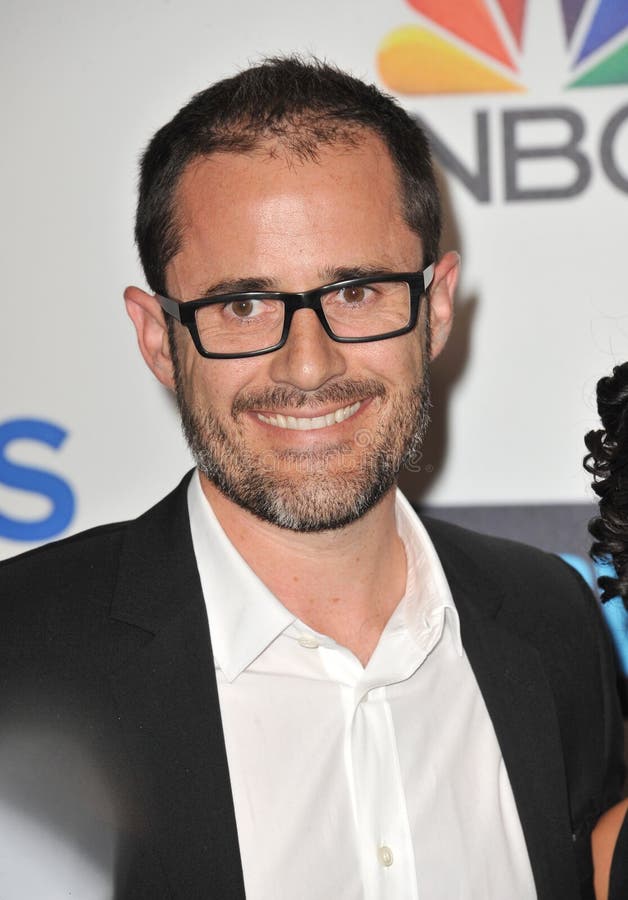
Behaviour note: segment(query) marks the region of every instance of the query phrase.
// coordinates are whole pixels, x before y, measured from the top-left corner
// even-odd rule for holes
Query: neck
[[[403,544],[396,530],[394,489],[388,492],[377,505],[357,521],[340,529],[316,533],[300,533],[281,528],[262,520],[227,499],[206,477],[200,474],[203,491],[223,529],[242,557],[287,609],[310,627],[349,648],[362,663],[366,665],[388,620],[405,592],[406,562]]]

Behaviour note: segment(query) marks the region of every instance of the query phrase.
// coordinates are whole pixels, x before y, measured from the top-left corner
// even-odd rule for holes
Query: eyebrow
[[[230,294],[254,292],[282,292],[274,279],[262,277],[241,277],[243,278],[225,279],[211,284],[202,295],[203,300],[226,294]],[[323,282],[315,287],[321,287],[338,282],[354,279],[395,273],[396,269],[383,265],[363,265],[359,266],[346,266],[323,269],[322,274]]]
[[[202,293],[202,298],[210,298],[224,294],[241,293],[261,291],[270,291],[274,289],[272,280],[267,278],[259,277],[244,277],[242,278],[222,280],[211,285]]]

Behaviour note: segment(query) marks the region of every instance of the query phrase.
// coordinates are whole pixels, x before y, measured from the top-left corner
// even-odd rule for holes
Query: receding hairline
[[[175,220],[178,182],[192,160],[220,150],[245,151],[272,137],[279,138],[278,147],[289,147],[295,159],[315,156],[323,145],[354,140],[363,128],[381,137],[398,173],[404,220],[421,240],[431,261],[438,257],[441,228],[441,212],[428,138],[418,122],[390,95],[319,59],[288,56],[269,58],[231,77],[222,80],[195,94],[173,117],[154,134],[141,157],[139,191],[135,225],[135,237],[147,281],[153,290],[165,292],[165,268],[181,247]]]
[[[177,248],[168,261],[165,269],[181,250],[181,243],[185,229],[185,223],[180,214],[182,184],[191,171],[200,166],[206,161],[221,156],[239,156],[264,159],[284,159],[288,167],[320,162],[320,151],[330,148],[351,152],[360,148],[360,137],[365,136],[373,138],[383,156],[390,164],[395,183],[395,191],[398,202],[399,214],[417,235],[417,239],[423,243],[423,238],[408,221],[406,196],[403,183],[403,175],[391,152],[385,139],[376,128],[360,123],[342,121],[339,128],[326,131],[324,137],[314,143],[311,135],[302,141],[303,146],[301,150],[290,137],[286,138],[282,129],[278,134],[273,129],[259,130],[255,138],[247,128],[248,123],[244,122],[242,126],[243,142],[233,141],[219,142],[216,147],[208,152],[200,152],[191,157],[182,168],[171,191],[170,208],[171,221],[176,237]]]

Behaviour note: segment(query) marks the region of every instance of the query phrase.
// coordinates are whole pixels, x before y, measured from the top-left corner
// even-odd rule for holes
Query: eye
[[[242,298],[243,299],[230,302],[227,306],[227,308],[235,317],[243,319],[253,317],[260,312],[263,305],[262,301],[251,300]]]
[[[350,286],[342,289],[341,296],[343,301],[349,304],[358,304],[363,302],[367,297],[367,287],[363,286]]]

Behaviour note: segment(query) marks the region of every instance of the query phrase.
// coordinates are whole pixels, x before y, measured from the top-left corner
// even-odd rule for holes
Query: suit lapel
[[[553,697],[537,650],[507,627],[503,613],[504,597],[492,582],[466,557],[440,545],[434,533],[433,539],[446,573],[460,618],[463,644],[472,667],[492,721],[509,776],[526,842],[539,900],[561,900],[579,897],[580,891],[572,842],[562,745]]]
[[[119,623],[120,635],[111,663],[111,676],[123,738],[141,793],[141,806],[173,897],[189,899],[215,897],[244,900],[241,863],[207,619],[191,541],[187,511],[186,480],[176,491],[129,527],[122,552],[112,615]]]
[[[566,897],[579,897],[579,888],[572,843],[561,741],[553,701],[536,651],[493,621],[479,621],[472,616],[461,615],[461,626],[463,643],[491,717],[507,769],[528,849],[539,900],[561,900]]]

